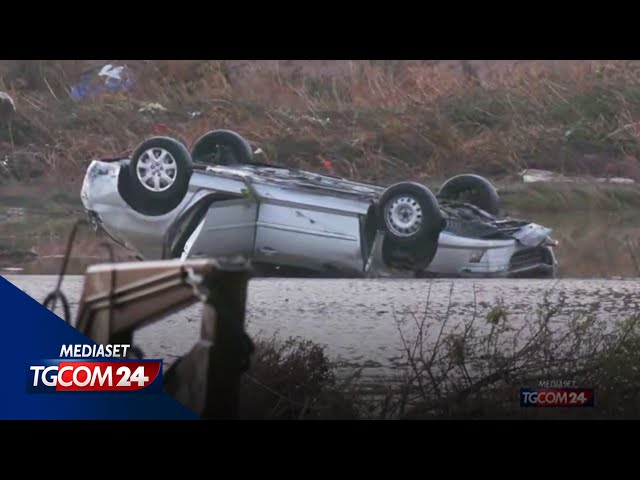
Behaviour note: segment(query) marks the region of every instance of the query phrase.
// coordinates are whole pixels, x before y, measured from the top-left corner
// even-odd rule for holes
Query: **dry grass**
[[[264,338],[256,341],[256,349],[250,370],[244,375],[241,389],[240,414],[243,419],[285,420],[306,419],[352,419],[358,416],[352,393],[346,385],[337,382],[332,364],[321,346],[308,341],[291,338],[283,342],[272,338]]]
[[[533,305],[530,314],[522,321],[513,319],[505,305],[498,301],[489,309],[477,307],[474,314],[461,323],[454,323],[450,315],[451,303],[444,310],[434,310],[427,301],[424,311],[403,313],[395,318],[402,341],[407,368],[399,372],[396,380],[377,389],[360,389],[350,381],[337,381],[334,372],[334,365],[319,346],[309,342],[291,339],[283,343],[272,339],[260,340],[251,369],[244,379],[241,404],[243,418],[280,419],[640,419],[640,317],[637,312],[629,311],[629,318],[616,322],[600,320],[590,313],[573,311],[566,306],[564,296],[551,290],[538,305]],[[519,397],[520,388],[539,387],[541,382],[563,382],[569,386],[595,389],[595,405],[587,408],[521,408]]]
[[[262,64],[237,66],[228,61],[136,61],[128,63],[137,80],[132,90],[75,102],[69,98],[70,88],[89,65],[100,66],[107,61],[24,61],[0,61],[0,87],[13,95],[19,110],[11,128],[15,147],[11,147],[8,129],[0,127],[0,158],[9,157],[8,176],[24,181],[40,176],[61,178],[77,183],[87,162],[94,157],[118,155],[131,150],[142,138],[159,133],[175,136],[190,144],[198,136],[211,128],[233,128],[267,152],[270,160],[321,170],[323,159],[331,159],[336,173],[365,180],[387,182],[406,177],[424,179],[471,170],[494,176],[516,173],[524,167],[553,169],[565,173],[640,177],[637,118],[640,114],[640,61],[590,61],[565,63],[513,62],[478,72],[471,64],[427,61],[347,61],[343,67],[323,76],[329,66],[308,71]],[[137,111],[145,102],[159,102],[168,111],[148,115]],[[193,119],[189,112],[201,112]]]
[[[475,314],[462,325],[450,326],[448,312],[425,311],[422,315],[413,313],[397,319],[400,333],[407,330],[407,325],[416,325],[416,334],[403,338],[409,367],[402,389],[385,402],[387,418],[554,419],[622,419],[639,418],[640,378],[639,373],[640,317],[637,312],[629,311],[629,318],[614,323],[600,320],[592,314],[567,310],[562,295],[550,290],[541,303],[535,306],[523,322],[512,321],[507,308],[498,303],[483,316]],[[590,408],[563,408],[541,409],[522,408],[519,403],[519,389],[536,387],[545,382],[562,382],[578,388],[594,388],[596,404]]]

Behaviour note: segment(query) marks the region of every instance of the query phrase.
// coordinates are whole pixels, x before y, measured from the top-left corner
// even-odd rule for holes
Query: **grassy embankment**
[[[18,112],[11,125],[0,125],[0,215],[9,207],[21,207],[47,215],[5,225],[0,234],[0,250],[35,248],[38,254],[61,254],[69,226],[81,213],[79,194],[81,178],[90,159],[125,154],[144,138],[158,134],[175,136],[189,145],[202,133],[212,128],[231,128],[243,134],[272,161],[325,172],[324,161],[330,160],[334,173],[361,180],[386,184],[403,179],[418,179],[434,189],[448,176],[463,172],[476,172],[490,177],[499,187],[506,213],[546,219],[544,213],[616,211],[621,215],[640,207],[640,188],[636,185],[571,184],[523,184],[518,175],[524,168],[544,168],[568,175],[625,176],[640,180],[637,119],[640,115],[639,62],[573,62],[562,68],[544,63],[529,62],[480,73],[468,68],[459,71],[439,62],[358,62],[329,76],[282,69],[232,69],[227,62],[136,61],[128,63],[137,81],[131,91],[104,95],[74,102],[68,93],[90,61],[0,61],[0,88],[15,97]],[[138,110],[148,102],[157,102],[167,109],[144,114]],[[93,254],[88,247],[76,253]]]
[[[519,172],[526,168],[545,168],[569,175],[624,176],[640,179],[638,124],[634,121],[640,114],[640,66],[639,62],[603,61],[572,63],[563,68],[543,63],[516,64],[480,74],[471,68],[457,70],[448,65],[430,62],[354,62],[353,67],[328,76],[270,69],[233,71],[225,61],[159,61],[130,63],[137,80],[130,92],[103,95],[78,102],[71,101],[68,93],[88,61],[0,61],[0,88],[14,95],[19,111],[10,128],[0,128],[0,152],[7,161],[3,168],[2,182],[63,184],[68,191],[77,189],[88,161],[94,157],[118,155],[131,150],[143,138],[156,134],[173,135],[189,145],[202,133],[213,128],[233,128],[244,135],[272,161],[323,171],[323,161],[330,160],[336,174],[367,181],[386,183],[411,178],[433,185],[450,175],[468,171],[483,174],[508,187],[504,206],[521,210],[635,207],[640,204],[640,188],[624,186],[517,186],[518,195],[508,194]],[[145,114],[138,111],[146,102],[157,102],[167,109]]]

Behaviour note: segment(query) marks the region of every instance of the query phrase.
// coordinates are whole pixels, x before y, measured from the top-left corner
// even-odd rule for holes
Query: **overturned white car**
[[[337,177],[257,162],[248,141],[233,131],[215,130],[202,136],[190,151],[179,141],[166,137],[155,137],[142,142],[128,158],[95,160],[88,166],[81,194],[83,203],[93,224],[103,229],[116,241],[150,259],[243,256],[250,260],[258,272],[265,274],[343,276],[361,276],[374,264],[415,276],[481,277],[532,276],[556,276],[557,266],[549,229],[530,222],[498,217],[498,191],[485,179],[475,175],[459,175],[445,182],[435,196],[426,186],[413,182],[403,182],[386,187],[351,181]]]

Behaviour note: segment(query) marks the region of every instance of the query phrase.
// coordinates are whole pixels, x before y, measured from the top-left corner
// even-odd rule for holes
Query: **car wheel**
[[[388,237],[393,239],[396,243],[408,246],[421,246],[425,240],[437,239],[446,224],[438,204],[438,200],[428,188],[420,184],[411,182],[403,182],[388,187],[381,196],[378,202],[378,212],[379,224],[386,230]]]
[[[383,245],[383,260],[388,264],[400,268],[418,271],[426,268],[432,261],[437,251],[440,233],[446,226],[446,222],[439,207],[438,200],[428,188],[423,185],[412,182],[402,182],[386,188],[378,202],[378,223],[385,232],[385,237]]]
[[[246,139],[236,132],[228,130],[215,130],[207,133],[199,138],[195,143],[191,152],[191,156],[196,163],[200,163],[216,165],[246,164],[253,162],[253,152],[249,143]]]
[[[499,196],[494,186],[486,178],[472,174],[462,174],[451,178],[442,185],[437,195],[438,199],[460,202],[469,203],[493,215],[498,215],[500,206]]]
[[[189,152],[181,142],[168,137],[153,137],[140,144],[133,153],[129,165],[128,174],[131,191],[129,202],[134,209],[146,215],[161,215],[169,212],[178,206],[185,196],[187,192],[192,171],[192,162]]]

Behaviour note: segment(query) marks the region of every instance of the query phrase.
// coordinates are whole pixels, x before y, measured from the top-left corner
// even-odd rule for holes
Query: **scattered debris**
[[[192,118],[197,118],[201,116],[202,116],[202,112],[198,111],[191,111],[193,112],[188,112],[188,115]]]
[[[168,110],[164,106],[159,103],[145,103],[138,111],[138,112],[145,113],[154,113],[162,111],[166,111]]]
[[[21,207],[11,207],[7,209],[7,214],[10,216],[24,216],[25,212],[25,209]]]
[[[115,67],[110,64],[106,64],[100,71],[98,75],[106,78],[106,82],[112,81],[121,82],[123,73],[125,67],[123,66]]]
[[[331,119],[328,117],[324,118],[326,119],[321,119],[315,116],[304,115],[299,119],[305,120],[312,123],[317,123],[324,127],[331,123]]]
[[[11,207],[0,210],[0,221],[25,221],[25,209],[20,207]]]
[[[577,177],[568,177],[559,173],[547,170],[531,169],[526,169],[521,174],[524,183],[547,182],[587,182],[594,181],[600,183],[633,184],[637,182],[630,178],[618,177],[604,178],[606,177],[595,178],[587,176]]]
[[[546,182],[569,182],[574,180],[558,173],[546,170],[532,169],[527,169],[522,172],[523,183]]]
[[[111,64],[106,64],[97,71],[93,69],[83,74],[79,82],[71,88],[70,95],[76,102],[102,93],[112,93],[129,90],[132,86],[134,82],[129,70],[126,65],[120,66],[115,66]]]
[[[604,183],[608,183],[627,184],[632,184],[636,183],[635,180],[629,178],[619,177],[614,177],[610,178],[600,178],[596,179],[597,182]]]

